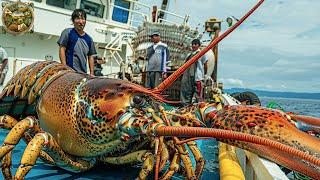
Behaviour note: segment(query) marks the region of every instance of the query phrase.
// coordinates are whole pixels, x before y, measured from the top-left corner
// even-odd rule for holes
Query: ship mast
[[[169,0],[163,0],[161,6],[161,10],[163,10],[159,12],[158,19],[164,19],[165,13],[166,10],[167,12],[168,8]]]

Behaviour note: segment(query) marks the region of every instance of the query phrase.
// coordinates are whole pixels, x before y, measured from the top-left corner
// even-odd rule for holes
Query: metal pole
[[[218,61],[218,44],[212,48],[212,50],[214,53],[214,70],[211,76],[214,81],[214,87],[218,87],[217,77]],[[220,30],[218,28],[214,33],[213,41],[214,40],[219,36],[219,34]]]

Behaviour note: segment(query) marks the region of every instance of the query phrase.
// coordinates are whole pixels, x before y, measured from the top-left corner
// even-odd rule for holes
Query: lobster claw
[[[216,112],[216,116],[212,116],[212,114],[207,114],[207,121],[211,121],[215,128],[236,131],[254,135],[266,138],[286,144],[298,148],[302,151],[309,152],[313,154],[316,154],[320,152],[319,139],[311,136],[304,132],[297,129],[295,125],[291,122],[290,117],[286,114],[280,111],[261,107],[253,106],[245,106],[237,105],[235,106],[226,106],[221,110]]]
[[[217,128],[231,131],[244,133],[250,135],[258,136],[275,142],[279,142],[300,151],[315,157],[319,160],[320,156],[320,140],[298,129],[291,121],[291,117],[281,111],[255,106],[244,106],[238,105],[236,106],[225,106],[222,110],[206,114],[206,121],[210,121],[213,128]],[[320,177],[320,168],[316,165],[311,166],[299,158],[279,150],[267,146],[245,142],[228,140],[226,139],[219,139],[219,140],[248,150],[266,158],[276,162],[289,168],[305,174],[311,175],[313,177]]]

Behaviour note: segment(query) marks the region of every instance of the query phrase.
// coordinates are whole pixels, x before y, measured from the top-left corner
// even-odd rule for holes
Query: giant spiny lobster
[[[247,106],[225,106],[219,109],[216,103],[200,103],[195,105],[169,110],[164,108],[163,103],[172,103],[159,94],[177,79],[179,75],[207,51],[214,46],[244,21],[263,1],[262,0],[236,24],[184,65],[155,89],[150,90],[123,80],[93,77],[88,75],[76,73],[71,69],[57,62],[40,62],[32,64],[19,71],[8,83],[0,95],[1,105],[0,127],[10,130],[0,149],[1,166],[3,174],[6,179],[23,179],[35,164],[38,157],[47,162],[58,166],[69,171],[78,172],[89,170],[98,162],[114,164],[142,163],[138,179],[145,179],[154,168],[155,179],[158,179],[159,170],[163,172],[161,179],[170,179],[180,168],[188,179],[200,179],[204,167],[205,161],[194,139],[204,137],[214,137],[221,141],[251,151],[278,163],[316,179],[320,179],[320,148],[318,139],[298,130],[289,119],[314,120],[310,122],[319,127],[319,120],[297,115],[289,115],[282,112],[261,107]],[[21,159],[21,164],[13,177],[10,169],[13,149],[21,139],[25,140],[28,144]],[[188,152],[192,153],[196,163],[194,168]]]

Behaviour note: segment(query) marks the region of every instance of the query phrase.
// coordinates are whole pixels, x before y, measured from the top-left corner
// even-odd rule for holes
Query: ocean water
[[[39,159],[36,164],[26,177],[27,180],[41,180],[62,179],[67,180],[76,179],[87,180],[96,179],[115,180],[122,179],[127,180],[134,179],[136,178],[141,167],[137,166],[121,166],[111,167],[104,165],[96,167],[89,171],[81,173],[72,173],[62,169],[44,163]],[[295,112],[301,114],[313,116],[320,117],[320,100],[301,99],[281,98],[260,97],[263,106],[266,106],[270,102],[275,102],[280,106],[287,111]],[[208,179],[213,180],[219,180],[219,174],[218,176],[219,167],[217,157],[218,151],[217,142],[212,139],[208,140],[204,140],[198,141],[201,150],[206,160],[206,163],[203,174],[201,179],[206,180]],[[26,146],[24,142],[20,142],[16,147],[13,152],[13,156],[12,171],[14,173],[19,165],[20,159],[24,150]],[[0,130],[0,142],[2,143],[7,134],[8,131],[4,130]],[[178,176],[175,176],[171,179],[184,179]],[[2,173],[0,173],[0,179],[3,179]],[[151,176],[150,179],[154,179]]]
[[[298,113],[298,114],[311,116],[318,117],[320,118],[320,100],[312,99],[303,99],[287,98],[283,98],[265,97],[259,97],[261,101],[262,105],[262,106],[266,106],[269,102],[275,102],[279,105],[287,112],[291,112]]]

